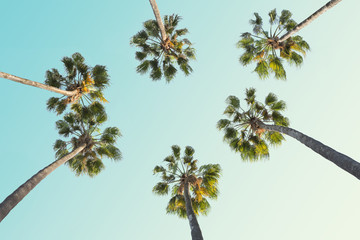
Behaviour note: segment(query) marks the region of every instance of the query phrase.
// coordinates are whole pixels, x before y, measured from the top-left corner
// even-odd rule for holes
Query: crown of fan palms
[[[284,101],[278,100],[275,94],[271,93],[265,98],[265,104],[258,102],[255,95],[255,89],[251,88],[246,90],[246,95],[245,102],[248,106],[245,110],[241,107],[239,99],[235,96],[229,96],[226,101],[228,105],[224,112],[230,119],[220,119],[217,124],[218,129],[224,131],[224,139],[235,152],[239,152],[243,160],[257,160],[269,157],[269,153],[268,145],[276,146],[281,144],[284,139],[283,135],[281,133],[273,131],[266,131],[258,127],[259,121],[266,123],[270,123],[281,126],[288,126],[290,121],[280,113],[285,109],[286,105]]]
[[[72,112],[66,114],[63,119],[56,122],[56,127],[58,130],[59,134],[67,138],[72,137],[69,141],[57,140],[54,145],[54,149],[56,152],[56,157],[60,158],[66,155],[72,150],[85,143],[86,145],[85,149],[66,163],[77,175],[86,174],[92,177],[98,174],[104,167],[102,160],[103,157],[107,157],[113,160],[121,160],[121,151],[114,145],[118,137],[121,136],[119,129],[115,127],[107,127],[101,134],[99,126],[108,119],[103,106],[98,102],[94,102],[88,106],[83,106],[79,103],[71,105]]]
[[[193,71],[189,63],[189,59],[195,59],[195,50],[191,47],[192,45],[188,39],[180,38],[188,33],[187,28],[180,29],[176,29],[181,17],[177,15],[165,16],[164,18],[164,25],[167,36],[167,38],[163,41],[157,21],[151,19],[143,23],[144,30],[142,30],[132,37],[131,42],[135,46],[140,48],[141,50],[136,52],[135,58],[141,62],[137,67],[137,73],[144,74],[150,71],[150,76],[152,80],[159,80],[164,76],[167,82],[171,81],[175,76],[178,70],[177,71],[176,64],[184,74],[188,75]]]
[[[51,69],[46,72],[46,77],[45,84],[58,88],[70,91],[75,90],[79,92],[73,96],[69,97],[64,96],[60,98],[52,97],[48,100],[47,105],[48,110],[54,110],[59,114],[63,113],[69,103],[76,103],[80,101],[82,104],[89,103],[95,100],[106,102],[106,100],[103,95],[103,91],[109,84],[109,78],[107,73],[106,66],[98,65],[92,68],[85,64],[85,58],[79,53],[75,53],[70,57],[64,57],[62,60],[65,66],[66,76],[62,76],[57,69]]]
[[[197,215],[201,214],[206,215],[210,209],[210,205],[207,198],[216,199],[218,195],[218,180],[220,176],[221,169],[219,164],[210,164],[204,165],[198,168],[197,164],[197,160],[193,158],[195,151],[191,146],[186,146],[183,157],[180,156],[180,147],[175,145],[172,148],[172,154],[164,159],[165,167],[161,166],[157,166],[153,169],[154,174],[161,174],[161,181],[156,184],[153,189],[153,193],[160,195],[167,195],[170,191],[171,197],[166,209],[167,213],[177,215],[182,218],[187,218],[184,193],[185,182],[188,182],[190,186],[192,207],[195,214]]]
[[[263,29],[263,21],[258,13],[254,13],[255,19],[250,21],[250,23],[253,27],[253,34],[247,32],[242,34],[240,40],[237,44],[238,47],[244,49],[245,51],[240,57],[239,62],[245,66],[252,62],[256,62],[256,67],[254,70],[261,79],[265,79],[273,72],[276,79],[286,79],[286,72],[283,65],[283,59],[289,63],[299,66],[303,63],[303,58],[301,55],[305,56],[306,51],[310,50],[308,43],[299,36],[288,37],[285,41],[281,42],[279,36],[284,30],[289,31],[293,29],[296,25],[296,23],[292,18],[292,13],[287,10],[282,10],[280,17],[277,13],[275,9],[269,12],[269,18],[270,28],[269,32]]]

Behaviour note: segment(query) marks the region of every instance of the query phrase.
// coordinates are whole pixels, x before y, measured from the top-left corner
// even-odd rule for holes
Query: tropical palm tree
[[[247,32],[242,34],[240,40],[237,44],[238,47],[244,49],[245,51],[240,57],[239,62],[245,66],[252,62],[256,62],[256,67],[254,70],[262,80],[268,77],[270,73],[274,73],[276,79],[286,79],[286,72],[283,66],[283,59],[292,64],[299,66],[302,64],[303,60],[301,54],[305,56],[306,51],[310,49],[309,45],[299,36],[289,37],[286,41],[280,42],[278,40],[280,35],[284,30],[289,31],[296,26],[296,22],[290,17],[292,16],[291,12],[287,10],[282,10],[280,17],[277,13],[275,9],[269,12],[270,21],[270,30],[266,32],[263,28],[263,21],[258,13],[254,13],[255,19],[250,21],[250,23],[253,27],[253,34]]]
[[[115,145],[116,140],[121,134],[117,127],[108,127],[101,134],[99,126],[105,122],[107,118],[104,108],[99,102],[94,102],[88,106],[83,106],[78,103],[72,105],[72,111],[64,116],[64,119],[56,122],[56,127],[61,135],[65,137],[73,136],[69,141],[57,140],[54,145],[55,154],[57,159],[52,163],[38,172],[6,198],[0,205],[0,222],[4,219],[11,210],[38,184],[47,176],[58,167],[65,163],[78,175],[82,174],[86,174],[92,177],[98,174],[104,167],[102,160],[103,156],[115,160],[121,160],[121,152]]]
[[[345,155],[302,133],[289,127],[289,120],[280,113],[285,109],[286,105],[284,101],[278,99],[276,95],[271,92],[265,99],[265,104],[256,100],[254,88],[246,89],[246,95],[245,102],[249,108],[243,109],[240,105],[240,100],[235,96],[229,96],[226,101],[228,105],[224,112],[231,119],[220,119],[217,124],[218,129],[224,131],[224,140],[229,144],[230,148],[241,155],[242,159],[252,161],[269,157],[269,145],[272,146],[280,145],[284,139],[283,133],[294,138],[322,156],[357,178],[360,179],[360,163]]]
[[[64,112],[68,104],[72,103],[76,103],[80,101],[83,105],[88,104],[95,100],[106,102],[106,100],[103,95],[103,91],[109,84],[109,77],[105,66],[97,65],[92,68],[85,64],[85,58],[79,53],[75,53],[70,57],[64,57],[62,60],[65,66],[66,76],[62,76],[57,69],[51,69],[46,72],[46,77],[45,84],[60,89],[65,89],[68,91],[76,91],[76,94],[68,97],[63,96],[59,98],[55,97],[52,97],[48,100],[47,105],[48,110],[53,110],[60,114]]]
[[[161,174],[161,181],[156,184],[153,189],[153,193],[160,195],[167,195],[172,185],[171,198],[166,209],[167,213],[177,215],[182,218],[188,218],[191,230],[191,235],[193,240],[201,240],[203,239],[200,227],[196,218],[197,215],[201,214],[206,215],[210,209],[210,205],[206,198],[216,199],[218,195],[218,180],[220,176],[221,169],[219,164],[210,164],[204,165],[198,168],[197,161],[193,157],[195,150],[190,146],[186,146],[183,157],[180,157],[180,147],[176,145],[172,145],[172,154],[164,159],[166,163],[166,167],[161,166],[157,166],[153,169],[154,174]]]
[[[262,26],[263,23],[261,18],[258,13],[254,13],[255,17],[255,20],[250,20],[250,24],[253,25],[253,34],[247,32],[242,34],[237,46],[244,49],[245,51],[239,59],[241,64],[245,66],[252,62],[257,64],[254,70],[259,76],[262,79],[267,78],[270,73],[274,73],[276,79],[286,79],[286,72],[282,63],[282,58],[292,64],[299,66],[303,63],[303,58],[301,55],[305,56],[306,51],[310,50],[309,44],[299,36],[292,36],[335,5],[342,0],[331,0],[299,24],[298,24],[291,18],[292,14],[287,10],[283,10],[280,16],[278,16],[275,9],[269,12],[270,21],[270,32],[265,31]],[[286,33],[280,37],[280,34],[286,29]],[[273,25],[277,25],[274,31],[273,29]]]
[[[189,75],[193,70],[189,64],[189,59],[195,59],[195,51],[190,41],[185,38],[180,38],[189,32],[186,28],[180,29],[176,29],[181,17],[177,15],[164,16],[164,29],[166,35],[165,39],[158,22],[154,20],[149,20],[143,23],[144,29],[133,36],[130,43],[140,48],[140,51],[136,51],[135,58],[140,61],[140,65],[137,66],[137,73],[144,74],[150,71],[150,76],[152,80],[159,80],[164,76],[167,82],[171,81],[175,76],[178,70],[175,66],[176,63],[185,75]]]

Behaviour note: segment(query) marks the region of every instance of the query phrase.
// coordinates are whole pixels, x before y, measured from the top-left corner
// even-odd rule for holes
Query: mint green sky
[[[118,145],[123,154],[123,161],[115,163],[105,159],[106,169],[95,178],[84,176],[76,177],[67,166],[60,167],[36,187],[6,218],[0,225],[0,239],[9,240],[96,240],[131,239],[181,240],[190,239],[190,229],[187,221],[164,212],[169,197],[155,196],[150,190],[158,179],[152,175],[152,169],[170,153],[170,145],[177,144],[183,148],[187,145],[194,146],[199,163],[220,163],[224,171],[219,186],[221,193],[217,201],[211,201],[212,208],[208,216],[198,218],[205,240],[234,239],[261,240],[317,240],[358,239],[360,208],[360,182],[353,177],[291,138],[280,147],[270,150],[270,160],[253,163],[245,162],[222,141],[222,133],[216,129],[216,122],[222,117],[227,95],[235,95],[242,99],[246,88],[255,86],[259,100],[272,91],[288,104],[285,115],[290,119],[291,126],[356,159],[360,159],[359,141],[360,129],[357,124],[359,117],[359,48],[353,48],[360,35],[358,28],[360,3],[355,0],[344,0],[300,32],[311,48],[301,68],[287,67],[287,82],[271,79],[262,82],[253,71],[254,66],[243,68],[238,61],[241,51],[235,47],[241,33],[252,30],[248,23],[256,11],[267,21],[266,15],[272,8],[290,10],[298,23],[327,2],[307,0],[300,1],[266,0],[251,1],[227,0],[222,1],[196,0],[173,1],[157,0],[161,15],[176,13],[183,17],[179,27],[188,27],[189,37],[197,51],[197,61],[191,64],[195,71],[189,78],[180,73],[172,83],[152,82],[147,75],[138,75],[135,70],[138,63],[134,58],[136,49],[129,45],[129,38],[142,28],[142,22],[154,18],[148,0],[110,0],[14,1],[2,0],[0,22],[2,27],[0,70],[43,83],[46,70],[53,68],[63,70],[61,58],[80,51],[89,65],[107,65],[112,85],[105,93],[108,100],[107,108],[109,119],[107,126],[118,126],[123,134]],[[46,110],[46,100],[55,94],[0,78],[2,111],[0,121],[2,128],[0,140],[0,202],[31,176],[54,160],[53,144],[58,137],[54,122],[59,119],[55,114]]]

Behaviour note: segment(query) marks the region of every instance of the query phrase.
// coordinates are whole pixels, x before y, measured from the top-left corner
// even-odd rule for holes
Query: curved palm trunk
[[[40,83],[26,79],[9,74],[8,73],[0,72],[0,78],[2,78],[10,80],[27,85],[40,88],[43,89],[61,94],[67,96],[72,96],[78,93],[78,91],[77,90],[71,91],[62,90],[55,87],[50,86]]]
[[[13,208],[39,183],[54,170],[75,156],[83,150],[86,146],[85,143],[70,153],[60,159],[55,161],[46,167],[44,168],[34,175],[27,181],[18,188],[3,201],[0,205],[0,223],[4,219]]]
[[[160,29],[162,40],[164,42],[166,41],[167,37],[164,25],[162,21],[160,13],[155,0],[149,0],[150,3],[155,16],[155,17]]]
[[[345,155],[340,153],[333,149],[310,137],[302,133],[291,128],[281,126],[273,125],[268,125],[261,122],[258,122],[259,127],[266,130],[269,130],[283,133],[294,138],[308,147],[325,158],[329,160],[341,168],[357,178],[360,179],[360,163]]]
[[[341,1],[342,0],[331,0],[326,4],[315,12],[310,16],[303,21],[292,29],[292,30],[288,32],[279,39],[278,42],[283,42],[294,34],[299,31],[321,15],[322,14],[328,10],[333,7]]]
[[[184,191],[184,195],[186,207],[186,211],[190,226],[191,230],[191,232],[192,240],[203,240],[203,238],[200,227],[196,218],[196,216],[193,210],[193,209],[189,192],[189,184],[186,180],[185,182]]]

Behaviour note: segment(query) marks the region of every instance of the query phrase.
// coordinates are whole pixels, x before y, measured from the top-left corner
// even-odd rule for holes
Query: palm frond
[[[163,182],[158,182],[160,183],[157,183],[154,187],[152,191],[154,191],[152,192],[158,195],[167,195],[169,191],[169,185],[167,183]]]

